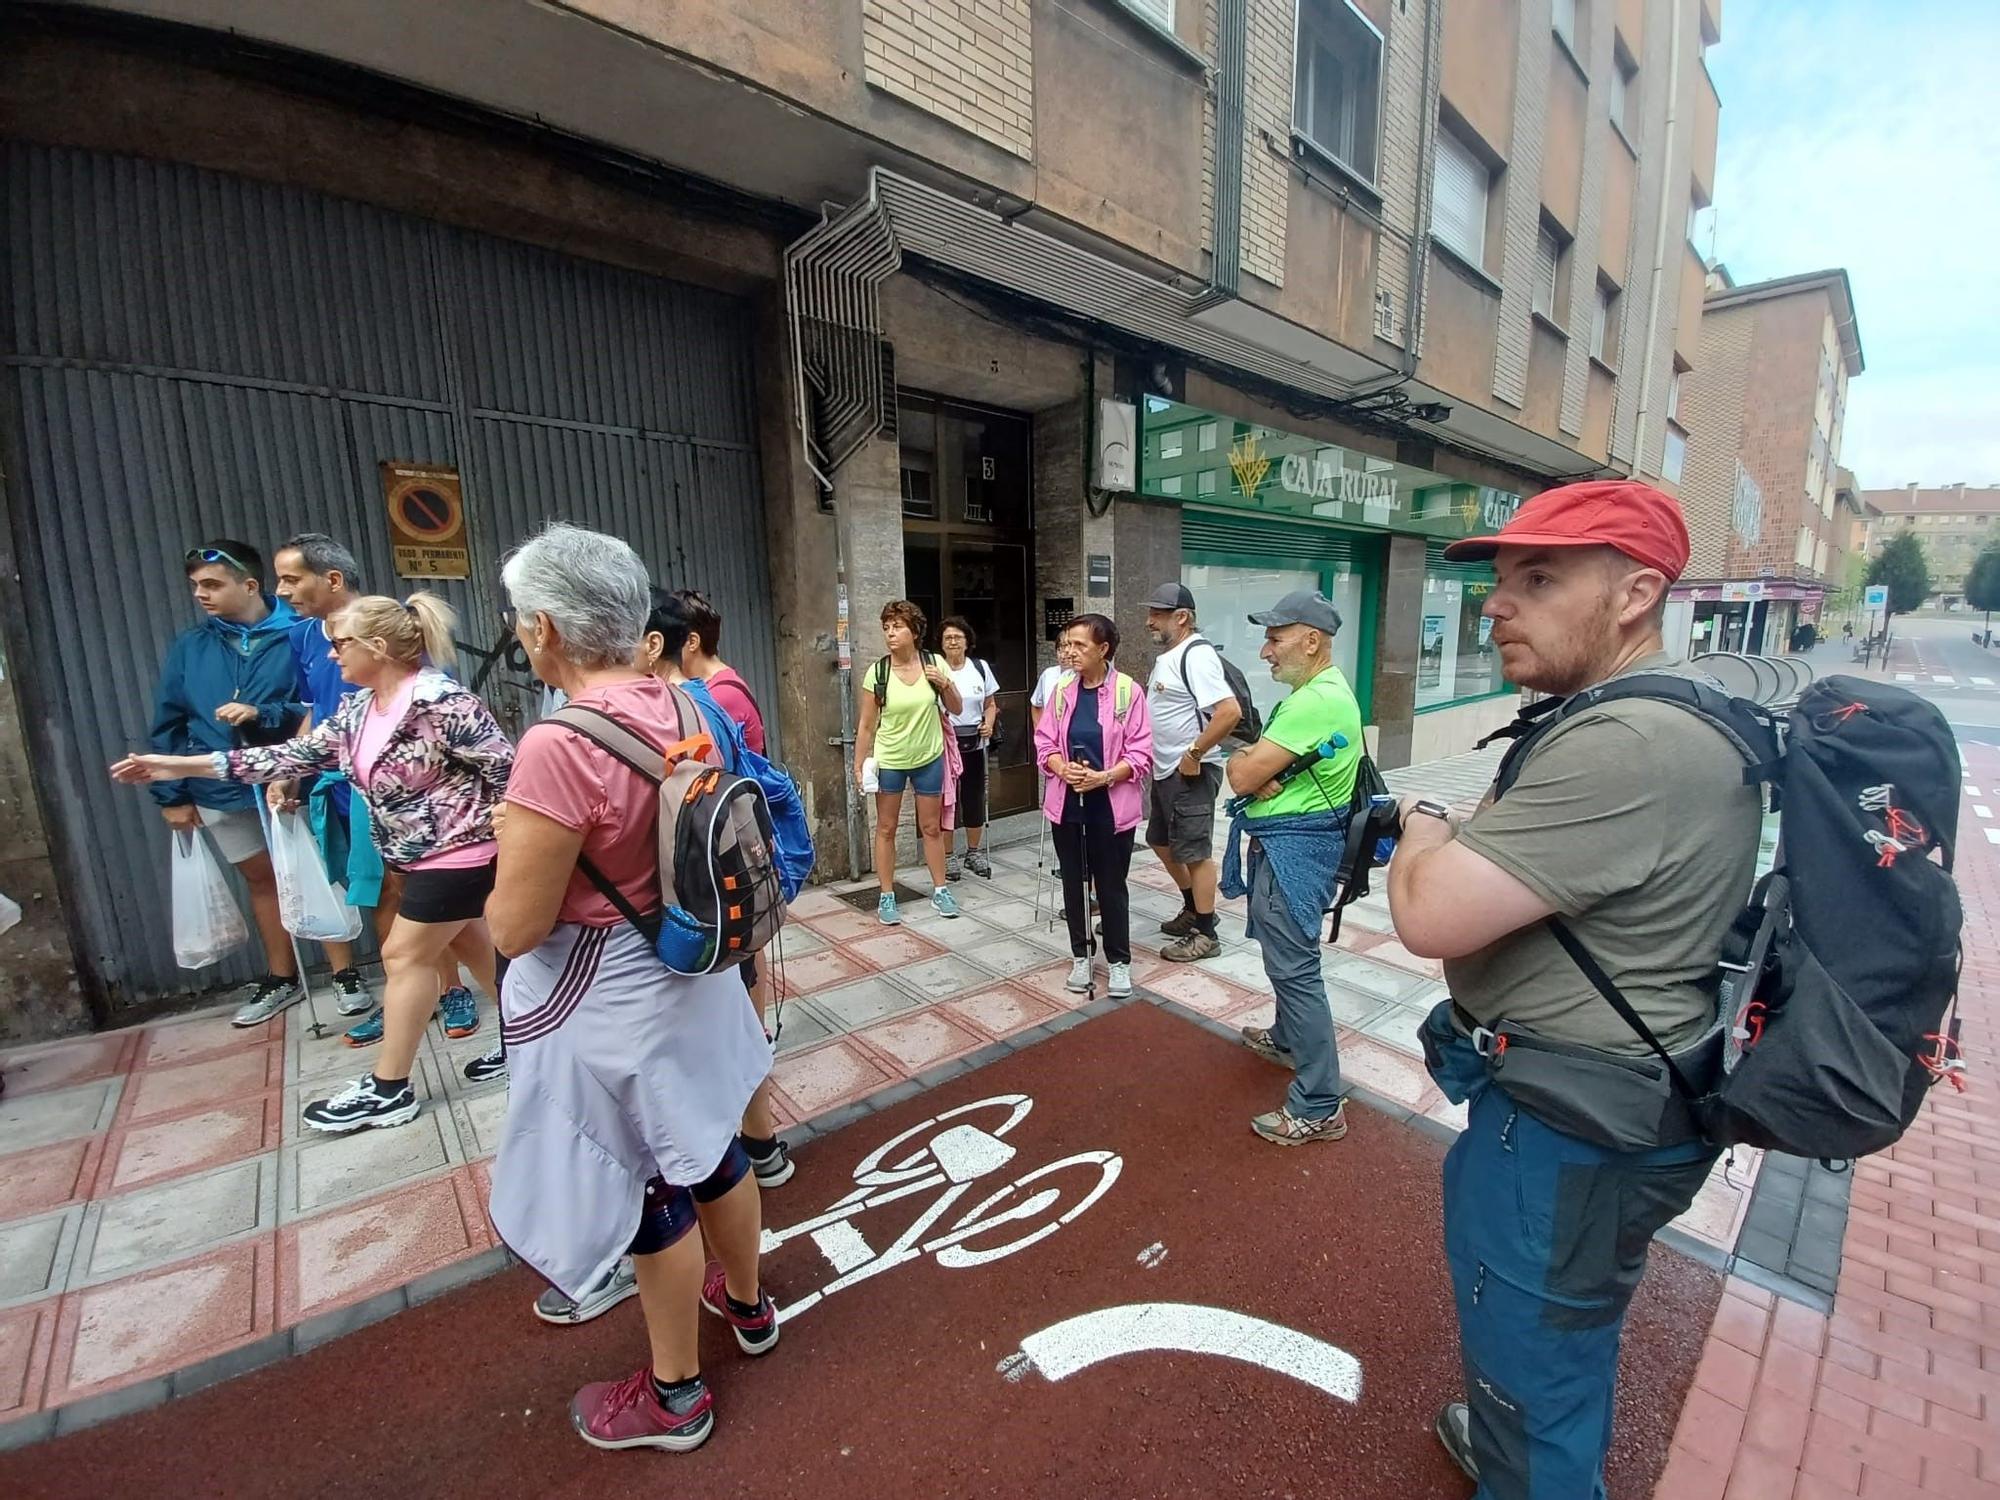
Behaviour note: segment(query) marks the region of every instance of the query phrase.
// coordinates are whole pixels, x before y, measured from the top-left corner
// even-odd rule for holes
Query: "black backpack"
[[[1942,1077],[1962,1088],[1955,1001],[1960,963],[1961,906],[1951,871],[1956,840],[1961,764],[1949,726],[1933,705],[1898,687],[1840,675],[1809,686],[1782,726],[1758,705],[1728,695],[1712,682],[1664,674],[1632,674],[1574,696],[1533,705],[1511,729],[1519,735],[1496,776],[1495,796],[1504,795],[1536,741],[1570,714],[1622,698],[1641,697],[1676,704],[1709,722],[1745,756],[1747,782],[1768,785],[1781,820],[1776,863],[1756,885],[1725,940],[1716,976],[1719,1025],[1725,1027],[1716,1076],[1690,1080],[1563,921],[1550,918],[1553,934],[1615,1011],[1663,1062],[1704,1136],[1717,1145],[1745,1144],[1828,1161],[1857,1158],[1894,1144],[1914,1120],[1927,1090]]]
[[[1263,736],[1263,720],[1252,699],[1247,679],[1241,669],[1222,653],[1219,647],[1205,637],[1194,637],[1183,652],[1180,668],[1184,687],[1192,701],[1194,696],[1189,675],[1188,656],[1196,645],[1204,645],[1216,653],[1227,685],[1240,710],[1240,719],[1224,739],[1246,745],[1256,744]],[[1206,726],[1207,719],[1201,703],[1195,705],[1198,719]]]

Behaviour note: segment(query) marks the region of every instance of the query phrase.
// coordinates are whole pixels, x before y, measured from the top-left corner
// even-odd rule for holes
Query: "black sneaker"
[[[760,1157],[745,1139],[745,1148],[760,1188],[774,1188],[790,1180],[796,1169],[789,1157],[788,1147],[782,1139],[775,1139],[771,1151],[766,1155]]]
[[[1469,1431],[1469,1408],[1465,1402],[1452,1402],[1444,1406],[1438,1414],[1435,1425],[1436,1433],[1448,1454],[1461,1470],[1477,1484],[1479,1478],[1477,1462],[1472,1448]]]
[[[312,1128],[329,1133],[346,1133],[364,1128],[401,1126],[413,1121],[422,1109],[408,1080],[394,1094],[379,1093],[373,1075],[364,1075],[331,1097],[308,1105],[303,1112],[304,1122]]]
[[[507,1077],[509,1069],[504,1043],[475,1058],[464,1065],[463,1074],[468,1083],[478,1084]]]
[[[331,981],[335,994],[338,1014],[350,1016],[364,1014],[372,1008],[373,1002],[359,971],[351,966],[331,974]]]

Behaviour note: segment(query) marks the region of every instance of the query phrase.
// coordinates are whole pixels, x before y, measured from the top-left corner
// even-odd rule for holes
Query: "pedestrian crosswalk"
[[[1893,673],[1894,680],[1898,685],[1970,688],[1985,691],[2000,690],[2000,684],[1994,677],[1979,675],[1968,676],[1962,679],[1953,674],[1915,672],[1904,670]]]

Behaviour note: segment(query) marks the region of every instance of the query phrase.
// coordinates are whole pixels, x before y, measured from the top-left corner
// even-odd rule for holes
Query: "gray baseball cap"
[[[1248,615],[1251,623],[1268,628],[1298,624],[1318,629],[1330,635],[1337,633],[1342,624],[1341,617],[1328,598],[1315,591],[1300,590],[1285,594],[1271,610]]]
[[[1150,610],[1174,611],[1183,609],[1193,611],[1196,607],[1194,596],[1184,585],[1178,582],[1162,583],[1145,602],[1145,607]]]

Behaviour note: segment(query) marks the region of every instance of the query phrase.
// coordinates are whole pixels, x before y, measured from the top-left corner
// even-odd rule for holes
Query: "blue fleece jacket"
[[[243,626],[211,616],[174,639],[160,674],[150,738],[155,753],[178,755],[210,753],[279,742],[294,735],[302,714],[291,634],[299,619],[287,603],[266,596],[269,613],[255,625]],[[202,779],[153,783],[149,790],[160,807],[193,804],[217,810],[250,809],[261,791],[246,784]],[[251,704],[259,710],[258,721],[239,730],[217,720],[215,710],[230,701]]]

